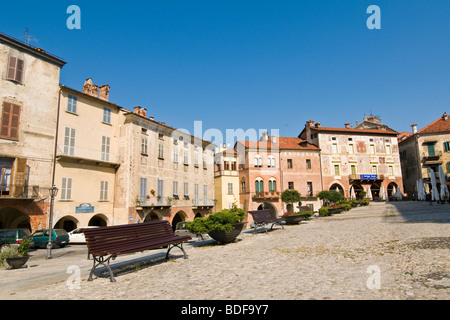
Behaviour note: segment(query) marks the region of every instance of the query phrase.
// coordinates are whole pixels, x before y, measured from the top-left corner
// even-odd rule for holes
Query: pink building
[[[262,209],[271,209],[279,215],[287,211],[299,210],[291,205],[287,205],[281,201],[281,193],[285,190],[290,189],[297,190],[302,196],[302,206],[310,205],[314,211],[319,209],[320,202],[316,196],[322,189],[320,167],[320,152],[319,148],[300,138],[269,136],[266,132],[258,142],[246,141],[238,141],[235,146],[238,157],[240,189],[240,205],[246,211],[250,211]],[[251,217],[248,217],[250,223]]]

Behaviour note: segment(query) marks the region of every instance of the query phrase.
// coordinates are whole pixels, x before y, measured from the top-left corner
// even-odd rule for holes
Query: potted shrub
[[[295,190],[285,190],[281,195],[281,200],[286,203],[289,204],[297,203],[301,203],[301,196],[299,192]]]
[[[18,269],[25,265],[29,258],[29,254],[28,254],[30,246],[30,240],[26,238],[20,243],[19,247],[15,246],[10,246],[3,248],[0,254],[0,258],[1,262],[6,261],[9,266],[14,269]]]
[[[212,214],[205,218],[197,218],[192,222],[188,222],[187,228],[194,234],[207,234],[220,244],[233,242],[241,232],[244,226],[248,222],[243,222],[245,215],[245,211],[234,205],[232,209],[225,209],[219,212]]]
[[[303,211],[291,213],[287,212],[282,216],[282,219],[284,219],[287,225],[295,225],[300,223],[301,221],[306,220],[308,220],[310,216],[311,217],[313,213],[310,211],[305,211],[307,210]]]

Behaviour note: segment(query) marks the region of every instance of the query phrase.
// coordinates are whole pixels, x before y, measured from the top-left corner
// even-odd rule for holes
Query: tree
[[[281,195],[281,200],[286,203],[290,204],[297,203],[301,202],[301,196],[299,192],[295,190],[285,190]]]
[[[335,203],[339,201],[344,200],[344,196],[339,192],[335,191],[321,191],[318,195],[319,199],[323,200],[327,200],[330,202]]]

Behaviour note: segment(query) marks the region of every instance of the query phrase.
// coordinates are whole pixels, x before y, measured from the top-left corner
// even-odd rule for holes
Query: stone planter
[[[29,256],[19,256],[21,257],[7,258],[5,259],[7,263],[10,267],[14,269],[18,269],[20,268],[28,262]]]
[[[330,214],[338,214],[346,210],[343,208],[330,208],[328,212]]]
[[[283,215],[282,218],[286,223],[288,225],[296,225],[300,223],[300,222],[305,220],[306,219],[306,215],[302,215],[304,214],[300,215]]]
[[[220,244],[234,242],[237,237],[242,231],[244,226],[247,222],[243,222],[234,224],[233,223],[234,229],[230,231],[221,231],[223,230],[209,232],[208,235],[215,240]]]

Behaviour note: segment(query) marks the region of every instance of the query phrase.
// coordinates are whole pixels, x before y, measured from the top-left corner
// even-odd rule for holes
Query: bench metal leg
[[[170,250],[174,247],[179,247],[177,248],[181,249],[184,254],[184,259],[187,259],[188,257],[187,253],[186,252],[183,247],[183,243],[179,243],[181,244],[175,244],[169,245],[168,251],[167,251],[165,259],[169,259],[169,254]]]
[[[284,228],[284,227],[282,223],[280,222],[276,222],[272,224],[271,229],[272,230],[275,224],[277,224],[281,226],[283,230]]]
[[[115,260],[116,256],[109,256],[109,257],[105,259],[104,255],[99,257],[93,256],[94,260],[92,269],[91,269],[88,281],[93,281],[93,279],[92,277],[94,272],[97,267],[101,264],[105,266],[109,272],[110,276],[110,281],[112,282],[116,282],[112,271],[110,267],[110,261],[111,259]]]

